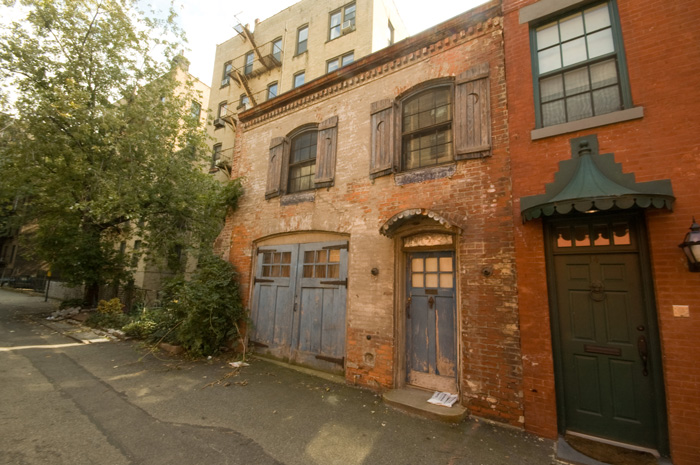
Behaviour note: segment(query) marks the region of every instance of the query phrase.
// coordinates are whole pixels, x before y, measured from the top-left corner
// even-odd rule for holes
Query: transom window
[[[291,142],[291,151],[289,165],[289,173],[288,192],[291,193],[314,189],[314,182],[317,146],[317,131],[315,128],[301,133],[293,138]]]
[[[616,37],[610,3],[602,3],[565,16],[535,29],[533,37],[536,49],[535,64],[538,77],[537,91],[539,102],[539,114],[540,126],[549,126],[621,110],[625,105],[621,79],[619,54],[620,44],[616,43]]]
[[[587,224],[559,226],[555,230],[556,238],[556,246],[559,248],[573,248],[590,247],[613,246],[631,246],[630,225],[628,221],[610,222],[604,221]]]
[[[296,54],[298,55],[305,52],[307,50],[308,36],[308,25],[302,27],[298,29],[297,36],[297,41]]]
[[[452,113],[451,98],[452,90],[450,86],[442,86],[425,90],[403,102],[402,109],[402,143],[403,169],[408,170],[431,166],[453,161],[452,136],[451,124],[452,120]]]
[[[342,35],[355,29],[355,18],[356,8],[355,3],[351,3],[335,11],[330,14],[330,21],[329,40],[332,40]]]

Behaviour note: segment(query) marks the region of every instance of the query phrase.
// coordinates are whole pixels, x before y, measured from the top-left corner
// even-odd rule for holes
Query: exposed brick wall
[[[398,318],[403,318],[403,309],[397,309],[395,286],[405,278],[403,270],[397,271],[395,241],[379,234],[380,227],[396,214],[410,208],[430,209],[461,229],[456,246],[458,274],[459,364],[462,401],[473,413],[516,425],[522,424],[522,377],[517,306],[510,172],[501,17],[495,16],[474,26],[452,29],[429,46],[390,58],[382,66],[307,96],[245,122],[235,155],[233,176],[245,176],[245,192],[237,212],[229,217],[223,239],[230,233],[230,258],[242,275],[244,289],[251,289],[251,252],[256,241],[282,234],[319,231],[349,235],[349,250],[346,343],[346,380],[351,383],[380,390],[400,385],[397,362],[402,349]],[[419,84],[434,78],[454,76],[484,61],[490,64],[492,151],[491,157],[457,162],[453,176],[399,186],[391,175],[369,180],[370,145],[370,102],[393,98]],[[304,123],[317,122],[338,115],[338,143],[335,186],[316,190],[314,200],[281,207],[279,198],[264,200],[270,139],[286,135]],[[376,277],[369,272],[373,268],[380,270]],[[492,272],[488,277],[482,273],[485,269]]]
[[[512,161],[516,258],[519,275],[518,288],[522,339],[525,424],[527,430],[549,437],[557,435],[557,421],[541,220],[520,225],[519,198],[544,192],[545,183],[552,182],[558,161],[570,158],[569,138],[597,133],[602,153],[613,153],[626,173],[634,172],[639,182],[670,178],[677,199],[673,212],[649,209],[645,214],[649,236],[654,286],[662,346],[672,460],[677,465],[700,463],[700,368],[697,362],[700,351],[696,343],[700,328],[700,274],[688,272],[685,258],[678,247],[694,215],[700,217],[699,161],[700,157],[697,117],[700,112],[700,100],[697,96],[700,80],[697,67],[700,62],[700,34],[694,25],[700,20],[700,4],[696,2],[617,1],[634,105],[644,107],[644,118],[534,141],[529,138],[535,124],[528,26],[518,22],[518,9],[534,1],[504,0],[504,21],[510,139]],[[672,305],[690,305],[690,318],[673,317]]]

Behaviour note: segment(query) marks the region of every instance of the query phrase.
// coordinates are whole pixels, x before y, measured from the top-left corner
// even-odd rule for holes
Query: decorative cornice
[[[501,28],[502,20],[499,4],[482,10],[472,10],[425,31],[365,57],[351,64],[316,79],[302,86],[238,114],[244,130],[286,113],[327,98],[396,71],[414,62],[425,60],[436,54]]]

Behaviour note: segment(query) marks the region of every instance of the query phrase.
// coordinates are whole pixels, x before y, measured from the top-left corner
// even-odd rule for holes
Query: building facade
[[[700,107],[697,91],[700,80],[695,69],[700,61],[698,28],[686,27],[700,17],[700,8],[694,2],[503,0],[515,240],[522,353],[525,429],[550,438],[571,433],[670,455],[674,465],[700,464],[700,370],[694,360],[700,352],[694,342],[700,331],[700,273],[691,273],[679,245],[700,208],[700,193],[697,188],[699,152],[696,117]]]
[[[325,2],[302,0],[267,19],[255,23],[254,29],[240,24],[235,26],[236,36],[217,46],[216,51],[209,108],[213,121],[211,135],[215,141],[212,152],[212,168],[230,163],[233,152],[237,114],[296,88],[406,37],[405,27],[391,0],[334,0]]]
[[[260,353],[344,375],[348,383],[384,391],[409,387],[460,393],[460,403],[475,414],[516,425],[522,425],[522,381],[518,326],[504,66],[500,5],[495,1],[382,50],[239,114],[232,177],[243,176],[245,193],[236,212],[230,215],[217,245],[238,268],[251,315],[250,341]]]

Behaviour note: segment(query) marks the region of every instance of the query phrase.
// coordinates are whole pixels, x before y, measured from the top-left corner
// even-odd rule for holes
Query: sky
[[[263,20],[294,4],[296,0],[259,0],[245,1],[235,0],[231,1],[211,0],[175,0],[175,9],[180,17],[181,24],[187,35],[190,51],[186,51],[185,55],[191,62],[190,73],[208,85],[211,83],[216,45],[224,42],[236,34],[232,27],[238,23],[253,25],[256,18]],[[393,0],[407,28],[409,35],[413,35],[462,13],[485,2],[485,0],[405,0]],[[158,0],[150,2],[157,9]],[[324,0],[318,0],[320,4]]]
[[[256,17],[261,21],[294,4],[296,0],[139,0],[139,4],[146,10],[167,12],[169,5],[173,3],[181,25],[187,36],[189,50],[185,50],[185,55],[190,61],[190,73],[208,85],[211,85],[216,45],[224,42],[236,34],[232,27],[239,23],[254,25]],[[413,0],[393,0],[407,28],[409,35],[413,35],[486,2],[486,0]],[[21,19],[25,15],[17,4],[13,7],[0,6],[0,24],[6,24]],[[321,4],[325,0],[316,0]]]

